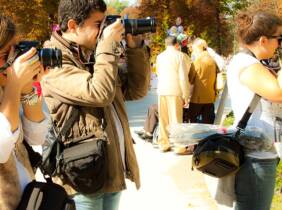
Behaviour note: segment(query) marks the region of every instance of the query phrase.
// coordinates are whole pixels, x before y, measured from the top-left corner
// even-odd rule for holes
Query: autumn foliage
[[[57,10],[57,7],[59,0],[16,0],[10,1],[4,0],[0,0],[0,12],[3,14],[13,18],[17,26],[18,33],[20,37],[24,37],[26,39],[30,39],[45,40],[50,35],[51,29],[51,25],[55,22]]]
[[[186,34],[198,36],[207,40],[208,44],[219,52],[226,55],[233,52],[235,40],[234,31],[236,25],[234,18],[237,12],[243,9],[254,11],[262,8],[266,10],[280,14],[282,17],[282,0],[201,0],[138,0],[138,6],[130,7],[123,1],[116,0],[109,3],[107,14],[119,14],[122,16],[128,14],[129,18],[143,18],[149,16],[154,16],[157,20],[157,32],[152,36],[152,45],[153,55],[156,54],[164,48],[163,41],[170,27],[175,24],[175,20],[178,16],[182,17],[184,29]],[[26,39],[46,40],[50,35],[52,25],[57,22],[57,9],[59,0],[16,0],[10,1],[4,0],[0,0],[0,12],[5,15],[12,17],[17,25],[18,30],[18,34]]]

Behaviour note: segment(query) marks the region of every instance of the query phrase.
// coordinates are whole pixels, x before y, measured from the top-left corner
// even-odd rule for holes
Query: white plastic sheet
[[[216,133],[221,132],[221,127],[218,125],[205,124],[191,123],[183,123],[181,124],[173,124],[169,126],[169,137],[171,142],[174,143],[180,144],[191,145],[197,144],[200,140],[208,136]]]

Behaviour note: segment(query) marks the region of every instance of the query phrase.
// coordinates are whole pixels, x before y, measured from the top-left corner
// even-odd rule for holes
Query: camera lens
[[[125,33],[130,33],[133,35],[135,35],[147,33],[152,33],[156,32],[156,22],[155,18],[148,18],[146,19],[124,19]]]
[[[44,49],[40,49],[38,52],[39,57],[44,67],[50,67],[52,68],[57,67],[61,67],[62,65],[62,54],[61,50],[57,49],[47,48],[42,48]]]

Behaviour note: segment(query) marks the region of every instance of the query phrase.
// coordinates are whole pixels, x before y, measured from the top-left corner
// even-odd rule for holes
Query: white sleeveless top
[[[255,93],[253,92],[240,82],[239,77],[240,70],[241,70],[250,66],[257,63],[261,63],[257,59],[245,53],[239,52],[238,54],[234,55],[227,67],[227,79],[228,89],[231,100],[231,104],[235,119],[233,126],[236,126],[241,119],[250,103]],[[270,139],[274,141],[274,120],[272,103],[263,99],[261,99],[257,106],[248,123],[246,129],[251,126],[257,128]],[[252,151],[247,153],[246,156],[262,159],[270,159],[278,157],[274,148],[270,151]]]

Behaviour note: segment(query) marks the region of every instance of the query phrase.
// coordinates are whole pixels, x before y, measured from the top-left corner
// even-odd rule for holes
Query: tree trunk
[[[221,33],[221,28],[220,13],[220,1],[218,0],[216,0],[216,26],[217,41],[218,51],[219,54],[222,54],[222,49],[221,38],[222,40]]]

